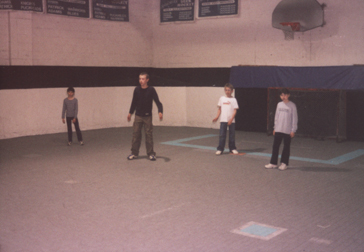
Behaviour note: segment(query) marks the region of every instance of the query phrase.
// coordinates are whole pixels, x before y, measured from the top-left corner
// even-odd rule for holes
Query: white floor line
[[[140,219],[143,219],[151,217],[157,215],[161,214],[165,212],[179,208],[183,206],[184,205],[186,204],[184,203],[182,203],[182,204],[174,206],[164,209],[154,212],[150,214],[145,215],[140,217]]]

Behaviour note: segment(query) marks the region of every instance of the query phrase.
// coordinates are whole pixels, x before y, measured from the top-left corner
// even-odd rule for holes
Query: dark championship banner
[[[85,18],[89,18],[89,1],[87,0],[46,0],[47,2],[47,13],[54,14],[79,17]]]
[[[240,0],[199,0],[199,17],[209,17],[220,16],[237,15],[238,13],[238,1]]]
[[[129,21],[128,2],[128,0],[93,0],[93,18],[98,19],[114,21]]]
[[[35,11],[36,12],[43,12],[43,4],[42,0],[0,0],[0,10],[4,10],[8,9],[13,10]]]
[[[168,22],[193,21],[194,19],[194,6],[195,0],[161,0],[160,11],[160,22],[163,23]]]

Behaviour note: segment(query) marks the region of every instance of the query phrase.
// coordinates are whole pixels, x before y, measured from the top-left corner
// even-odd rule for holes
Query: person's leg
[[[131,152],[132,150],[132,155],[137,156],[138,156],[141,142],[142,137],[141,132],[143,125],[144,124],[142,118],[138,116],[135,116],[134,122],[133,125],[133,130],[132,145]]]
[[[281,157],[281,163],[283,163],[287,165],[288,166],[290,154],[290,148],[291,138],[289,134],[282,134],[284,135],[283,138],[284,145]]]
[[[67,126],[68,134],[68,142],[72,142],[72,119],[74,118],[70,117],[66,117]]]
[[[155,157],[156,153],[154,152],[153,145],[153,131],[152,116],[150,116],[143,118],[144,120],[145,126],[146,144],[147,155],[149,156],[154,155]]]
[[[77,134],[78,141],[81,142],[83,141],[82,134],[80,130],[79,123],[78,119],[76,117],[76,122],[74,123],[76,132]]]
[[[225,122],[221,122],[220,125],[219,140],[219,144],[217,148],[217,150],[223,152],[225,147],[226,137],[227,127],[227,123]]]
[[[272,154],[270,162],[270,164],[277,165],[278,163],[279,148],[282,141],[283,136],[282,133],[278,133],[276,132],[274,136],[274,138]]]
[[[235,123],[232,123],[229,127],[229,149],[231,153],[234,150],[236,150],[235,137]]]

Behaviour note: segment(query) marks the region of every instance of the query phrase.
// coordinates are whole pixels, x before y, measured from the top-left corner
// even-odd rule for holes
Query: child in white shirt
[[[237,110],[239,107],[236,99],[232,95],[234,88],[231,83],[227,83],[224,87],[224,89],[226,96],[222,96],[219,100],[218,105],[218,112],[217,116],[213,120],[213,122],[216,122],[220,116],[220,125],[219,144],[217,150],[216,155],[220,155],[224,152],[225,147],[227,128],[229,125],[229,150],[234,154],[238,154],[235,144],[235,118]]]

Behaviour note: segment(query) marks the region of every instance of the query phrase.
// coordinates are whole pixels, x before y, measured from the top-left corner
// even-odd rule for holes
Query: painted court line
[[[358,150],[327,160],[315,159],[299,157],[291,156],[290,159],[295,160],[307,162],[319,163],[324,164],[338,165],[340,164],[356,158],[360,156],[364,155],[364,149],[358,149]],[[194,140],[198,140],[206,138],[215,137],[219,135],[213,134],[208,134],[210,135],[206,135],[180,139],[172,141],[162,142],[162,144],[170,145],[174,146],[194,148],[200,149],[211,150],[216,150],[216,147],[207,146],[191,144],[184,143],[186,142]],[[258,156],[271,157],[271,154],[267,153],[255,152],[246,152],[247,155],[253,155]],[[225,149],[226,152],[230,150],[226,149]]]
[[[145,215],[140,217],[142,219],[151,217],[157,215],[161,214],[165,212],[170,211],[181,207],[186,204],[184,203],[182,203],[182,204],[174,206],[164,209],[154,212],[150,214]]]
[[[314,242],[320,244],[330,245],[332,242],[331,240],[322,239],[314,237],[312,238],[308,241]]]

